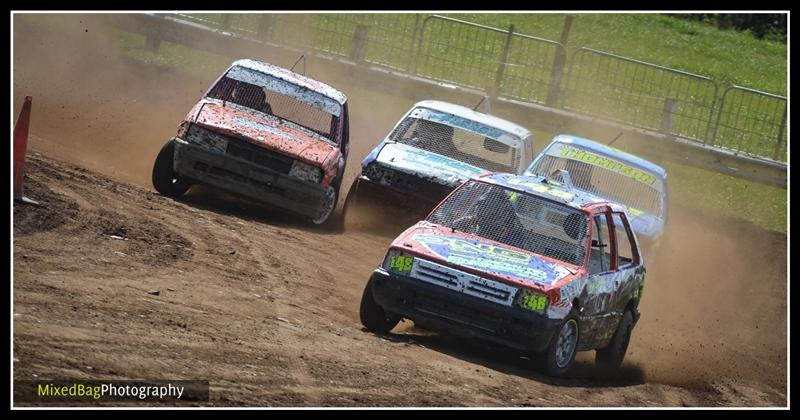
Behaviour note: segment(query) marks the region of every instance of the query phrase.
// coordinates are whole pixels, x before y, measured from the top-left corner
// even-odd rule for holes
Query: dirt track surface
[[[356,311],[366,278],[382,258],[389,238],[357,233],[342,235],[313,230],[297,221],[278,217],[204,190],[179,201],[69,165],[34,155],[28,163],[28,196],[46,203],[46,208],[15,207],[14,275],[14,341],[16,378],[141,379],[211,379],[212,405],[324,406],[328,405],[495,406],[550,406],[747,405],[782,404],[783,393],[769,386],[768,378],[717,378],[713,381],[688,381],[682,387],[648,381],[648,362],[671,357],[673,348],[689,352],[694,345],[679,344],[654,322],[648,299],[643,304],[643,320],[635,331],[627,366],[616,377],[605,376],[584,356],[570,379],[547,379],[530,361],[500,349],[427,333],[406,322],[385,338],[362,331]],[[733,352],[710,331],[706,345]]]
[[[107,37],[95,38],[104,28],[74,15],[75,37],[15,25],[15,100],[34,95],[29,158],[26,170],[26,195],[46,204],[44,208],[14,206],[13,335],[14,379],[210,379],[212,405],[331,406],[786,406],[786,357],[786,235],[760,230],[747,223],[718,219],[687,210],[689,203],[673,203],[669,231],[656,259],[649,262],[641,313],[622,372],[612,378],[594,369],[592,352],[579,355],[572,377],[557,381],[544,376],[527,360],[503,350],[425,332],[406,322],[383,338],[363,331],[358,318],[358,303],[368,275],[380,262],[391,238],[350,231],[341,234],[312,229],[306,224],[201,188],[178,202],[156,194],[148,181],[154,157],[188,109],[215,75],[199,80],[118,60],[109,51]],[[347,173],[353,176],[359,161],[410,105],[410,101],[347,88],[339,83],[331,83],[347,91],[351,101],[353,145]],[[84,77],[95,65],[104,71]]]

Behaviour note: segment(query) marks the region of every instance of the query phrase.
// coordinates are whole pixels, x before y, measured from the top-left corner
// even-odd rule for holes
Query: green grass
[[[718,30],[715,26],[664,15],[645,13],[641,14],[575,14],[567,45],[572,48],[589,47],[640,60],[709,77],[718,81],[735,84],[785,96],[787,91],[787,46],[779,42],[759,39],[747,32]],[[564,22],[565,14],[451,14],[450,16],[501,28],[514,24],[517,31],[549,39],[559,40]]]
[[[788,193],[786,189],[768,186],[714,172],[667,162],[663,165],[668,173],[669,192],[671,201],[707,214],[717,215],[749,221],[762,228],[773,231],[786,233],[788,217],[787,207]]]
[[[572,73],[561,96],[560,106],[654,130],[661,128],[665,98],[677,98],[677,107],[671,130],[672,134],[786,162],[786,132],[781,127],[785,102],[765,96],[736,90],[725,93],[728,86],[737,85],[785,96],[787,81],[787,51],[784,43],[758,39],[748,32],[724,31],[710,25],[658,14],[575,14],[567,44],[569,66]],[[565,14],[451,14],[457,18],[500,28],[514,26],[514,30],[548,39],[560,39]],[[506,94],[526,84],[518,98],[541,102],[548,82],[552,52],[541,50],[530,54],[525,67],[509,69],[524,72],[501,91]],[[434,66],[441,74],[452,74],[453,69],[461,69],[460,73],[449,78],[470,85],[470,64],[489,47],[496,50],[502,34],[494,34],[490,39],[472,43],[473,51],[462,51],[458,42],[441,47],[437,55],[459,63],[435,62]],[[577,48],[584,46],[638,60],[707,77],[717,82],[717,93],[713,84],[698,79],[584,52],[574,55]],[[462,44],[469,45],[465,28],[459,33],[442,32],[442,37],[463,38]],[[489,67],[478,78],[488,79],[495,77]],[[510,63],[514,63],[514,49],[523,44],[512,44]],[[719,102],[725,96],[725,106],[720,110]],[[432,77],[444,78],[433,72]]]
[[[232,59],[221,55],[185,47],[174,43],[162,41],[157,52],[145,50],[145,36],[113,28],[111,28],[111,32],[115,39],[121,56],[126,58],[140,61],[150,65],[174,68],[201,78],[211,75],[216,75],[223,69],[230,65]]]
[[[581,13],[575,14],[567,45],[571,48],[588,47],[710,77],[723,83],[734,84],[785,96],[787,91],[787,46],[781,42],[759,39],[747,32],[730,30],[722,31],[711,25],[660,14],[642,13],[599,14]],[[350,36],[356,24],[366,24],[381,32],[376,38],[386,40],[389,32],[408,35],[415,22],[415,14],[319,14],[312,17],[311,26],[322,32],[346,34],[335,41],[328,40],[328,50],[347,53],[351,40]],[[566,15],[558,13],[530,14],[450,14],[445,16],[505,29],[513,24],[517,32],[553,40],[559,40]],[[259,23],[255,15],[234,15],[230,16],[232,26],[255,31]],[[211,23],[222,23],[222,14],[192,14]],[[279,20],[289,22],[293,16],[306,20],[310,15],[277,15]],[[410,39],[392,41],[393,45],[409,49]]]

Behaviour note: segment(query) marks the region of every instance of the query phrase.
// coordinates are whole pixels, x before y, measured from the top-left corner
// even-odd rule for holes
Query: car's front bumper
[[[194,182],[210,185],[235,194],[306,217],[314,218],[319,214],[323,201],[325,191],[322,186],[298,180],[276,171],[253,163],[238,157],[229,155],[217,150],[201,147],[176,137],[175,142],[174,169],[177,174]]]
[[[509,307],[417,280],[413,278],[388,272],[378,267],[371,276],[372,292],[375,300],[383,309],[420,323],[432,329],[467,337],[479,338],[524,351],[541,352],[545,350],[560,324],[560,320],[551,319],[531,311],[516,307]]]

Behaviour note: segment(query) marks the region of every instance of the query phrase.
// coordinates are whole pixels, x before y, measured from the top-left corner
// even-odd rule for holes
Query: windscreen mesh
[[[334,139],[338,119],[322,110],[311,106],[292,97],[254,84],[223,77],[210,91],[207,96],[236,104],[268,115],[272,115],[318,134],[323,137],[330,140]]]
[[[573,265],[583,265],[587,242],[588,216],[575,208],[549,201],[538,196],[509,190],[497,185],[471,180],[456,191],[429,216],[428,221],[538,254],[554,258]]]
[[[391,136],[392,140],[455,159],[489,171],[517,173],[518,161],[520,157],[518,150],[503,143],[475,132],[424,119],[409,117],[402,122]]]
[[[630,177],[587,163],[565,158],[561,158],[545,154],[531,170],[534,174],[547,177],[553,177],[559,169],[567,170],[574,186],[580,189],[624,205],[628,207],[632,207],[650,214],[658,215],[662,214],[661,207],[661,197],[660,192],[644,183]]]

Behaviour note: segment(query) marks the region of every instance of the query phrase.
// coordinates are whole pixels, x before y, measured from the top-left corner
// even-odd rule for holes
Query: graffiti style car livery
[[[612,367],[621,366],[633,328],[639,318],[638,306],[644,285],[645,271],[636,238],[623,207],[557,184],[548,178],[494,173],[474,177],[460,186],[433,210],[428,217],[409,228],[393,241],[381,266],[374,270],[364,290],[360,310],[361,322],[371,332],[386,333],[405,317],[428,328],[491,341],[543,356],[549,373],[558,376],[568,372],[577,351],[596,350],[596,362]]]
[[[153,186],[163,195],[177,197],[185,193],[192,184],[206,184],[303,217],[316,224],[326,224],[335,208],[348,152],[348,115],[345,95],[329,86],[281,67],[248,59],[236,61],[228,68],[189,112],[179,127],[176,137],[168,141],[157,157],[153,170]]]
[[[573,187],[626,207],[632,227],[645,250],[653,248],[663,234],[667,218],[667,173],[663,168],[648,161],[614,148],[579,137],[568,135],[557,135],[542,151],[526,170],[525,174],[549,177],[558,170],[565,169],[569,174]]]
[[[416,103],[396,125],[385,139],[374,148],[362,162],[362,171],[352,185],[345,201],[345,210],[356,206],[380,204],[387,208],[398,208],[414,214],[416,220],[425,215],[459,184],[473,176],[488,171],[506,172],[520,175],[533,156],[532,136],[528,130],[511,122],[461,106],[439,101],[427,100]]]

